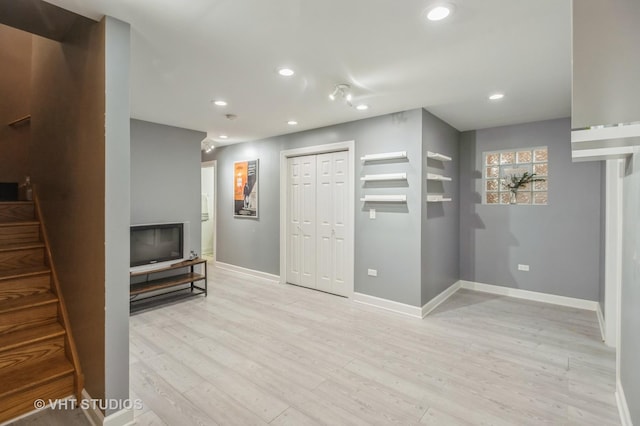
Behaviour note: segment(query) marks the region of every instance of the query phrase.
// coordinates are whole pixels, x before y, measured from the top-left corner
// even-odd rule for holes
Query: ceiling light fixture
[[[209,136],[201,141],[201,150],[208,154],[212,152],[215,148],[215,142],[216,141],[212,140]]]
[[[334,89],[329,95],[329,99],[333,101],[339,98],[343,99],[345,103],[349,106],[353,106],[351,102],[353,98],[351,91],[350,85],[342,83],[344,84],[337,84]]]
[[[217,106],[227,106],[227,102],[222,100],[216,100],[212,102]]]
[[[489,96],[489,99],[493,101],[502,99],[503,97],[504,99],[504,94],[502,93],[494,93]]]
[[[223,134],[224,135],[219,135],[219,138],[222,139],[228,139],[228,136]]]
[[[442,20],[446,18],[451,14],[453,10],[453,6],[449,4],[438,4],[428,9],[427,15],[427,19],[431,21],[438,21]]]
[[[293,126],[298,124],[298,122],[294,120],[291,120],[287,122],[287,124]]]
[[[295,73],[292,69],[288,68],[280,68],[278,71],[278,72],[281,76],[288,77],[293,76]]]
[[[370,107],[368,105],[364,104],[360,104],[356,106],[356,109],[362,111],[366,110]]]

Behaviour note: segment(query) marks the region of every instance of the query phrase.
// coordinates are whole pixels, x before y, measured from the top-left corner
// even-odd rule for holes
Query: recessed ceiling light
[[[364,104],[360,104],[356,106],[356,109],[362,111],[366,110],[370,107],[368,105]]]
[[[282,76],[288,77],[293,76],[295,72],[291,69],[289,68],[280,68],[278,71],[278,73]]]
[[[217,106],[226,106],[227,104],[227,102],[222,100],[216,100],[212,102]]]
[[[226,135],[219,135],[219,138],[222,139],[226,139],[229,137]]]
[[[493,93],[495,94],[491,94],[489,97],[490,100],[499,100],[503,98],[504,96],[504,94],[502,93]]]
[[[431,21],[438,21],[442,20],[446,18],[451,14],[452,10],[452,6],[448,5],[438,5],[431,8],[427,13],[427,18]]]
[[[298,122],[294,120],[291,120],[287,122],[287,124],[293,126],[298,124]]]

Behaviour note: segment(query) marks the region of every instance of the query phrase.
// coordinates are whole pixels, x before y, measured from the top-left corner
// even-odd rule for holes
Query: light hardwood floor
[[[356,303],[336,296],[211,268],[208,298],[198,297],[131,316],[131,398],[141,398],[145,407],[134,414],[139,425],[307,425],[458,424],[527,425],[620,425],[614,397],[615,354],[601,342],[596,313],[466,291],[458,292],[424,320],[413,319]]]

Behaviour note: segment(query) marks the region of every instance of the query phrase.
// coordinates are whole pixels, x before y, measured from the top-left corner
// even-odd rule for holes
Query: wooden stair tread
[[[59,378],[74,372],[74,368],[64,355],[57,356],[34,362],[22,364],[14,367],[10,367],[0,370],[0,383],[2,383],[2,387],[0,387],[0,398],[23,391]]]
[[[31,276],[35,276],[47,274],[51,272],[49,267],[42,265],[38,266],[12,269],[10,270],[0,271],[0,281],[5,280],[27,277]]]
[[[6,300],[0,303],[0,314],[9,312],[53,303],[57,303],[58,299],[52,292],[45,293]]]
[[[39,222],[35,220],[28,221],[23,219],[17,219],[15,220],[8,220],[0,221],[0,227],[25,226],[38,226]]]
[[[64,335],[65,331],[58,322],[41,326],[0,335],[0,352],[7,351],[22,346],[44,340]]]
[[[0,252],[7,252],[16,250],[20,250],[38,248],[42,248],[45,246],[43,242],[36,241],[38,242],[30,242],[8,243],[0,243]]]

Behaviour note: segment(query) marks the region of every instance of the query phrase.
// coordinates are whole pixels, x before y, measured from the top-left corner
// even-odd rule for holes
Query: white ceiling
[[[461,131],[569,116],[571,111],[570,0],[452,0],[456,10],[450,18],[436,23],[425,21],[424,11],[434,1],[430,0],[50,0],[49,2],[94,19],[106,14],[132,24],[131,104],[133,118],[209,132],[214,138],[221,134],[229,135],[227,142],[250,140],[410,109],[423,107]],[[349,83],[354,89],[355,103],[367,103],[371,108],[363,113],[327,98],[336,83]],[[297,71],[293,77],[283,79],[275,70],[286,65]],[[490,103],[486,96],[495,91],[505,92],[504,100]],[[224,108],[213,106],[211,99],[225,99],[229,104]],[[230,113],[239,115],[233,122],[223,116]],[[294,127],[285,123],[292,119],[300,123]]]

